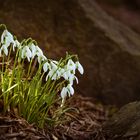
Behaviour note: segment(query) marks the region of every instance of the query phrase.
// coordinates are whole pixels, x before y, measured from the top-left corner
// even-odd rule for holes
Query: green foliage
[[[81,64],[77,60],[77,55],[71,55],[67,54],[65,59],[60,59],[60,61],[56,61],[46,58],[43,54],[42,50],[38,47],[36,42],[30,38],[19,43],[15,37],[13,37],[11,33],[9,33],[4,25],[0,25],[0,29],[3,30],[1,37],[0,48],[0,57],[2,61],[1,63],[0,76],[0,91],[1,89],[0,99],[3,100],[4,107],[3,110],[4,113],[11,112],[9,113],[14,113],[20,116],[25,118],[29,123],[36,123],[39,127],[43,127],[46,122],[49,125],[55,125],[61,123],[61,119],[64,113],[69,108],[65,108],[65,103],[67,95],[74,95],[74,90],[72,86],[75,79],[78,81],[77,77],[75,75],[75,71],[77,68],[82,75],[83,73],[83,68]],[[72,59],[76,59],[76,63],[74,63]]]

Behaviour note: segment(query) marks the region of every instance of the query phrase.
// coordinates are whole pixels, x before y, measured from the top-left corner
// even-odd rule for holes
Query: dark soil
[[[60,125],[49,128],[46,123],[46,125],[44,129],[40,129],[33,124],[29,124],[22,118],[17,117],[10,115],[6,116],[0,115],[0,140],[59,140],[57,139],[66,140],[94,140],[103,140],[103,136],[101,130],[102,123],[107,119],[107,113],[102,105],[98,105],[93,103],[93,99],[92,101],[91,98],[87,98],[77,95],[76,95],[70,99],[68,105],[69,103],[69,106],[74,108],[78,110],[77,111],[66,113],[65,116],[68,121],[65,122]]]

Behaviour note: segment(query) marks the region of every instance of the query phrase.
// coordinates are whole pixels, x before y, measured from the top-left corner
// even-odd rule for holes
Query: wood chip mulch
[[[10,116],[6,116],[0,115],[0,140],[105,140],[104,136],[102,134],[102,125],[107,119],[107,112],[102,105],[98,105],[94,103],[93,99],[89,97],[84,97],[80,95],[76,95],[70,99],[68,103],[70,107],[77,108],[77,111],[68,113],[70,112],[65,113],[65,117],[70,119],[67,123],[59,125],[59,126],[49,129],[48,128],[40,129],[36,127],[32,124],[30,124],[25,120],[22,118],[15,118]]]

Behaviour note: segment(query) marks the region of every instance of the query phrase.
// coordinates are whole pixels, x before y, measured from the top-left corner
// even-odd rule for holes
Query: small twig
[[[132,132],[127,132],[124,136],[123,134],[123,138],[134,137],[136,137],[138,134],[138,132],[136,131]]]
[[[81,124],[81,122],[73,115],[69,113],[65,113],[66,115],[74,119]]]
[[[18,133],[6,134],[5,135],[6,138],[19,137],[19,136],[22,137],[26,137],[26,134],[22,132]]]

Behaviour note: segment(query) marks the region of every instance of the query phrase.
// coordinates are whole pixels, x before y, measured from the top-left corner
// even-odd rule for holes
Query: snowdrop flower
[[[69,59],[67,65],[67,69],[70,70],[75,74],[76,66],[74,62],[73,63],[72,59]]]
[[[84,72],[83,66],[79,63],[79,61],[76,62],[76,67],[77,67],[79,72],[81,73],[79,74],[83,74]]]
[[[18,40],[15,40],[13,43],[13,50],[14,52],[16,47],[20,49],[21,47],[21,45]]]
[[[22,48],[21,57],[23,59],[27,57],[28,61],[30,61],[30,59],[32,56],[31,50],[30,50],[28,46],[25,46]]]
[[[53,70],[57,70],[58,68],[58,67],[52,60],[51,63],[50,63]]]
[[[62,76],[65,80],[68,80],[71,75],[70,70],[65,70],[65,71]]]
[[[58,73],[57,71],[58,78],[63,77],[63,75],[65,71],[63,68],[58,68]]]
[[[67,90],[69,94],[69,98],[71,94],[72,96],[74,94],[74,90],[71,84],[68,84],[67,86]]]
[[[29,47],[32,53],[32,58],[34,58],[37,53],[37,46],[34,45],[34,43],[30,43],[32,44],[29,44]]]
[[[57,79],[58,79],[62,77],[66,80],[68,80],[71,73],[69,72],[71,71],[67,71],[63,68],[59,67],[56,69]]]
[[[73,85],[73,82],[75,79],[78,85],[78,78],[73,74],[75,73],[71,72],[70,68],[68,71],[66,67],[64,70],[64,74],[63,72],[62,76],[65,80],[69,81],[70,84]]]
[[[0,57],[1,55],[2,50],[3,51],[7,57],[8,53],[8,49],[6,45],[4,43],[0,49]]]
[[[6,44],[8,46],[12,43],[14,43],[14,39],[12,34],[9,32],[7,31],[9,30],[4,30],[4,32],[2,34],[1,38],[1,42],[2,44]]]
[[[2,46],[0,49],[0,56],[2,51],[4,52],[7,57],[8,54],[8,48],[12,42],[12,44],[16,43],[14,41],[13,35],[9,32],[7,31],[9,30],[4,30],[4,31],[1,36],[1,40]]]
[[[68,80],[71,85],[73,85],[73,82],[75,79],[78,85],[78,78],[73,74],[70,75]]]
[[[68,89],[65,87],[64,86],[60,94],[60,95],[62,99],[61,108],[64,104],[65,100],[67,96]]]
[[[49,71],[49,73],[47,75],[45,80],[48,81],[48,78],[50,78],[52,74],[53,73]]]
[[[60,94],[62,99],[63,99],[67,97],[67,93],[68,91],[66,87],[63,87],[63,88]]]
[[[57,80],[58,79],[57,72],[56,72],[52,70],[50,70],[46,77],[46,82],[50,76],[51,80]]]
[[[65,80],[69,80],[71,76],[71,75],[75,74],[76,66],[74,62],[70,59],[69,59],[67,64],[64,68],[65,70],[62,76]]]
[[[36,50],[37,56],[43,56],[43,53],[41,49],[37,46],[36,45]]]
[[[53,63],[57,65],[58,65],[58,61],[52,60]]]
[[[67,96],[68,94],[70,98],[70,95],[73,95],[74,94],[74,90],[71,84],[68,84],[67,87],[63,87],[61,92],[60,95],[62,99],[62,102],[61,107],[62,107]]]
[[[7,33],[7,29],[6,31],[5,29],[1,36],[1,43],[4,43],[5,38]]]
[[[36,47],[36,54],[38,58],[38,63],[41,63],[43,61],[47,60],[47,59],[44,55],[41,49],[37,46]]]
[[[48,59],[43,55],[41,56],[42,55],[38,56],[38,62],[39,64],[44,61]]]
[[[56,64],[54,64],[51,60],[49,67],[49,72],[46,77],[46,81],[47,81],[49,76],[51,79],[52,80],[56,80],[57,78],[57,70],[58,68]],[[45,67],[44,66],[44,68],[45,68]]]
[[[45,72],[49,71],[47,70],[50,69],[50,64],[47,62],[45,62],[43,66],[44,73]]]
[[[63,75],[65,72],[65,70],[56,64],[58,64],[58,62],[57,61],[53,62],[55,61],[51,61],[49,66],[49,70],[50,70],[46,78],[46,82],[49,76],[51,79],[52,80],[57,80],[62,77],[63,77]],[[44,68],[45,70],[45,65]]]
[[[58,78],[58,74],[59,70],[58,72],[58,67],[55,63],[51,61],[50,65],[51,63],[51,67],[50,74],[51,72],[50,76],[52,79],[53,80],[57,80]]]
[[[20,44],[18,40],[15,40],[15,44],[18,48],[20,45]]]

